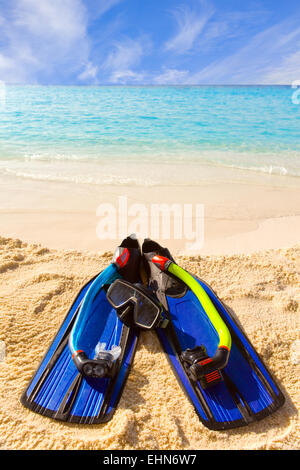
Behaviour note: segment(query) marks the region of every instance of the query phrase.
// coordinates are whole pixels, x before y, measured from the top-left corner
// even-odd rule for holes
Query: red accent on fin
[[[205,380],[206,378],[207,383],[213,382],[218,380],[221,379],[221,375],[219,371],[217,370],[214,371],[210,373],[205,375]]]
[[[201,366],[206,364],[212,362],[212,359],[210,358],[208,358],[204,360],[198,362]]]

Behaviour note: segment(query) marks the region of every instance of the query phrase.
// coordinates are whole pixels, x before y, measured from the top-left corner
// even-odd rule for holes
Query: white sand
[[[264,420],[244,428],[223,432],[210,431],[201,424],[189,402],[181,390],[173,374],[153,332],[142,334],[133,366],[118,409],[109,423],[91,427],[59,423],[31,412],[20,405],[19,398],[58,328],[74,296],[82,284],[110,262],[111,253],[100,255],[85,252],[49,250],[38,245],[30,245],[15,239],[0,238],[0,449],[299,449],[299,425],[298,412],[300,403],[299,384],[300,354],[299,350],[300,270],[300,245],[287,249],[268,250],[247,255],[178,257],[179,264],[204,278],[234,311],[257,350],[276,377],[286,395],[286,404],[278,412]]]
[[[142,227],[130,228],[130,224],[138,219],[127,214],[128,227],[123,234],[117,233],[114,239],[107,237],[101,241],[97,236],[96,229],[102,217],[96,215],[97,208],[102,204],[111,204],[116,211],[117,232],[119,232],[119,197],[126,197],[128,210],[135,204],[142,204],[146,211],[141,225],[148,225],[146,232],[149,237],[156,239],[174,251],[186,251],[188,240],[183,236],[176,240],[171,226],[169,239],[164,238],[163,229],[166,225],[166,218],[160,218],[158,235],[152,234],[150,214],[152,204],[166,203],[170,209],[173,204],[178,204],[182,208],[185,203],[193,206],[193,231],[195,227],[195,208],[198,203],[204,206],[204,245],[194,251],[200,254],[219,254],[248,253],[258,250],[291,246],[299,242],[300,226],[300,189],[298,179],[271,175],[264,175],[225,168],[208,167],[189,164],[188,168],[168,166],[154,166],[150,168],[154,177],[157,172],[166,175],[166,183],[157,186],[129,185],[99,185],[25,179],[10,175],[0,176],[0,215],[2,236],[17,238],[33,243],[41,243],[49,248],[87,250],[93,251],[108,250],[129,233],[138,232]],[[176,187],[172,182],[177,170],[187,174],[187,181],[192,181],[193,173],[200,183]],[[134,172],[142,171],[138,166]],[[143,178],[146,169],[139,177]]]

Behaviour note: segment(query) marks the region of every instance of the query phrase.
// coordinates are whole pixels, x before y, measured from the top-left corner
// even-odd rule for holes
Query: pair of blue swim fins
[[[141,329],[155,329],[161,345],[166,354],[172,369],[203,424],[212,430],[222,430],[243,426],[268,416],[283,405],[284,397],[276,382],[227,307],[206,283],[178,266],[168,250],[150,239],[146,239],[141,249],[136,236],[128,236],[117,249],[111,264],[83,287],[74,301],[53,341],[21,398],[22,404],[33,411],[61,421],[85,424],[96,424],[110,420],[117,406],[133,361]]]

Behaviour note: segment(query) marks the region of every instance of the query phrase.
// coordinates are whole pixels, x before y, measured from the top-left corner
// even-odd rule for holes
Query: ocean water
[[[0,96],[0,174],[32,179],[94,184],[141,185],[157,185],[167,178],[171,184],[198,184],[202,167],[221,168],[234,168],[271,175],[300,177],[300,105],[293,100],[294,90],[289,87],[253,86],[146,87],[82,87],[2,86]]]

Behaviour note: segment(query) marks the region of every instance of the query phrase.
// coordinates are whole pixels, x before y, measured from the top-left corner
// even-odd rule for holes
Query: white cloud
[[[187,84],[200,84],[204,83],[217,84],[255,84],[278,83],[289,83],[298,66],[299,71],[299,56],[297,53],[300,48],[300,30],[291,20],[286,20],[278,24],[272,26],[257,34],[244,46],[232,54],[220,60],[216,60],[198,71],[190,74],[187,80]],[[292,80],[298,78],[296,75]]]
[[[5,55],[0,54],[0,70],[1,70],[5,71],[10,69],[13,65],[13,61],[8,57],[4,56]]]
[[[199,3],[201,11],[196,10],[187,5],[183,5],[172,12],[177,24],[178,31],[175,36],[165,43],[165,50],[174,52],[180,54],[186,53],[192,49],[201,32],[202,32],[210,18],[211,18],[215,10],[206,1],[200,0]]]
[[[124,1],[125,0],[89,0],[89,9],[91,13],[91,16],[96,17],[98,17],[104,15],[104,14],[115,6]]]
[[[178,84],[184,84],[189,76],[189,72],[186,70],[181,70],[169,68],[164,68],[162,73],[158,75],[154,78],[154,82],[157,84],[165,85],[170,84],[174,85]]]
[[[272,69],[267,71],[262,79],[261,83],[266,84],[270,83],[275,84],[292,84],[293,81],[300,80],[300,50],[296,51],[298,52],[293,53],[282,59],[280,66],[276,67],[272,67]]]
[[[140,84],[143,83],[144,78],[144,74],[139,72],[135,72],[129,69],[127,70],[119,70],[113,71],[110,77],[110,83],[119,84],[136,83]]]
[[[78,75],[78,79],[85,82],[89,82],[96,83],[97,80],[96,79],[97,77],[98,67],[94,65],[93,64],[92,62],[88,62],[85,67],[83,71]]]
[[[141,38],[134,40],[130,38],[126,38],[122,41],[116,42],[113,45],[113,50],[108,55],[103,65],[102,69],[109,74],[108,80],[113,83],[123,83],[127,80],[135,82],[143,79],[144,75],[140,72],[136,72],[133,70],[140,62],[145,53],[149,50],[150,42],[145,38]]]
[[[87,36],[87,24],[88,20],[85,6],[81,0],[45,0],[41,1],[35,0],[12,0],[6,20],[2,18],[2,43],[0,51],[2,58],[0,65],[0,79],[8,82],[19,83],[36,83],[41,78],[52,81],[57,74],[64,77],[71,77],[77,69],[79,72],[82,65],[88,63],[89,49],[89,42]]]
[[[65,37],[67,43],[72,40],[76,39],[85,35],[87,17],[85,8],[83,4],[80,0],[65,0],[62,2],[58,0],[46,0],[42,1],[32,0],[17,0],[15,3],[15,8],[13,12],[13,27],[23,30],[39,37],[55,36],[59,39]]]
[[[117,70],[125,70],[134,65],[138,63],[143,53],[143,49],[140,43],[129,38],[122,42],[115,42],[113,50],[108,56],[105,62],[104,67],[108,69]]]

